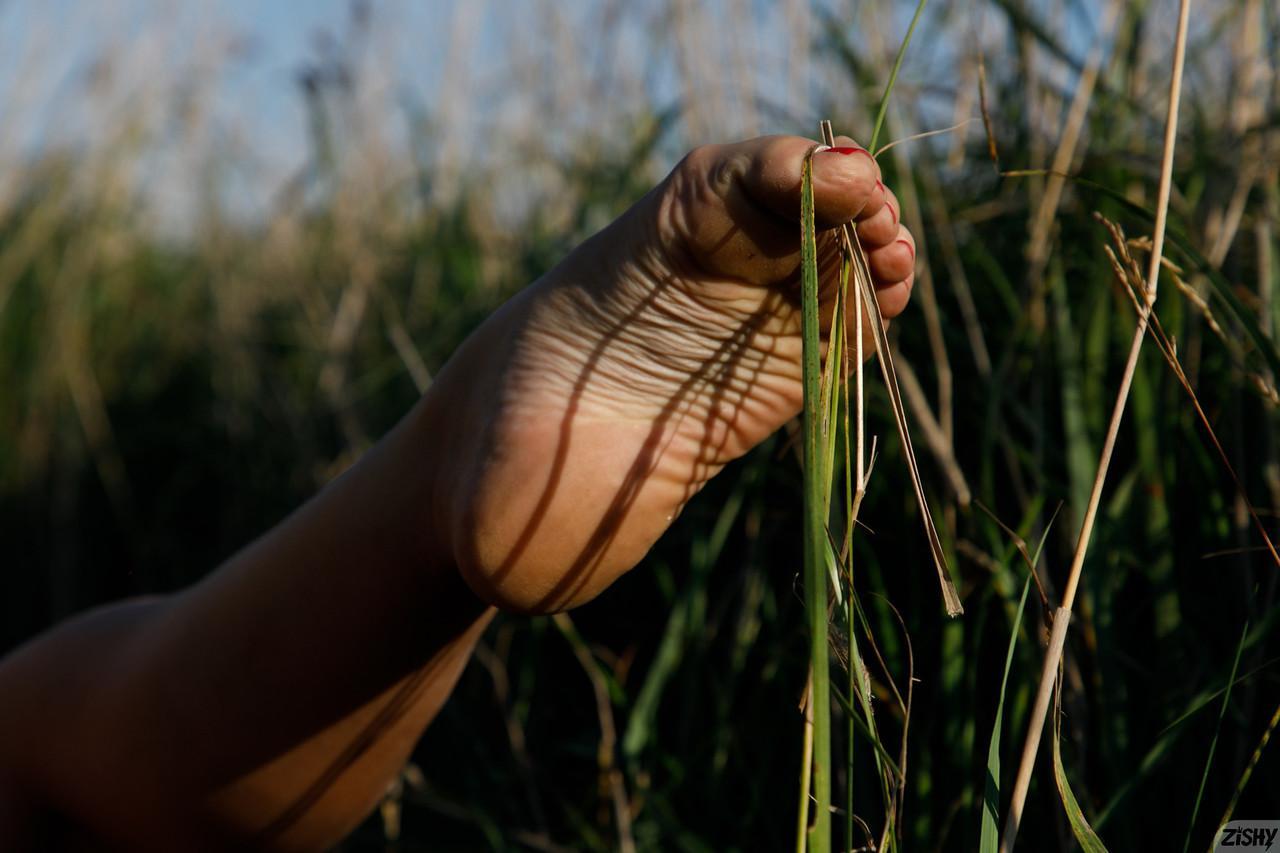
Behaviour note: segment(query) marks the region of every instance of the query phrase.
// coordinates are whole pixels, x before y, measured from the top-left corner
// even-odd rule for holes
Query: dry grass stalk
[[[885,323],[877,302],[874,286],[864,252],[852,226],[847,223],[842,226],[842,239],[853,260],[854,277],[868,315],[878,354],[882,374],[890,400],[925,532],[933,557],[948,615],[954,617],[964,612],[950,575],[945,555],[935,527],[919,474],[892,356],[885,329]],[[822,121],[821,129],[824,143],[830,146],[834,144],[834,135],[829,121]]]
[[[954,439],[954,390],[953,373],[945,341],[942,318],[935,290],[932,269],[927,264],[919,266],[915,278],[915,299],[922,310],[936,379],[937,413],[936,418],[924,395],[908,395],[906,401],[919,422],[934,420],[939,425],[947,447],[951,446]],[[897,148],[893,153],[898,176],[896,189],[901,222],[910,228],[916,239],[916,256],[928,257],[928,233],[923,220],[921,203],[915,180],[916,173],[905,148]],[[893,142],[877,147],[880,129],[888,132],[901,125],[896,107],[891,105],[886,98],[882,104],[870,144],[876,158],[901,143],[932,135],[935,131],[901,137]],[[888,56],[880,28],[873,25],[868,28],[867,39],[873,53]],[[901,47],[894,68],[901,61]],[[940,464],[947,465],[946,459],[939,458]],[[956,493],[962,498],[965,490]]]
[[[800,707],[804,717],[802,747],[802,763],[800,785],[800,802],[807,805],[811,799],[810,793],[812,780],[814,729],[813,698],[813,676],[811,668],[806,684]],[[796,851],[804,851],[806,847],[808,828],[808,809],[806,805],[798,810],[796,845]]]
[[[923,389],[909,362],[902,360],[899,364],[903,390],[917,417],[917,421],[924,433],[926,442],[935,455],[956,495],[957,501],[963,506],[968,506],[972,499],[971,490],[955,456],[953,442],[945,433],[942,426],[932,415]]]
[[[552,617],[554,623],[569,644],[575,656],[591,683],[601,732],[597,753],[601,792],[602,796],[607,796],[611,804],[617,836],[617,849],[623,853],[634,853],[636,846],[632,831],[631,808],[622,772],[615,760],[617,739],[608,685],[590,649],[580,635],[568,614],[559,612]]]
[[[1254,523],[1276,565],[1280,569],[1280,556],[1219,439],[1178,357],[1175,345],[1164,331],[1158,316],[1152,314],[1150,319],[1152,332],[1155,343],[1189,398],[1224,468],[1231,478],[1237,490],[1237,494]],[[1142,279],[1137,273],[1138,265],[1128,250],[1133,244],[1147,249],[1150,243],[1140,240],[1126,240],[1120,226],[1095,213],[1095,217],[1107,227],[1118,247],[1120,258],[1108,247],[1104,247],[1122,290],[1127,294],[1141,318],[1143,308],[1136,295],[1142,291]],[[1179,268],[1165,258],[1163,265],[1184,295],[1205,313],[1206,322],[1226,341],[1203,302],[1199,300],[1194,290],[1181,279]]]
[[[998,174],[1000,170],[998,149],[987,101],[985,61],[983,55],[979,51],[977,64],[978,76],[979,103],[988,151],[988,155]]]
[[[913,134],[896,139],[881,146],[872,154],[878,159],[884,153],[902,144],[927,138],[950,133],[963,128],[970,124],[975,119],[969,118],[945,127]]]
[[[1027,254],[1032,288],[1031,315],[1033,328],[1042,329],[1044,324],[1043,277],[1049,254],[1050,233],[1059,207],[1066,182],[1066,175],[1075,159],[1085,120],[1104,57],[1104,48],[1117,17],[1121,3],[1116,0],[1110,0],[1105,8],[1100,29],[1101,36],[1095,40],[1079,78],[1064,124],[1061,137],[1050,167],[1051,173],[1033,216]]]
[[[948,445],[954,441],[954,390],[953,373],[945,341],[942,318],[934,286],[931,267],[924,263],[916,272],[914,296],[922,310],[936,378],[937,404],[937,420]],[[928,257],[928,231],[923,220],[922,207],[914,176],[916,172],[904,148],[893,152],[899,177],[896,191],[900,207],[901,221],[910,228],[916,240],[916,256]],[[886,127],[899,125],[895,109],[886,110]],[[877,150],[877,155],[891,146],[886,145]],[[906,402],[914,407],[915,401],[909,396]],[[925,416],[917,410],[916,415],[923,420]]]
[[[1061,662],[1065,638],[1103,488],[1148,324],[1156,300],[1172,181],[1172,172],[1186,45],[1190,0],[1180,0],[1180,5],[1163,145],[1162,164],[1151,253],[1141,310],[1109,425],[1073,559],[1061,606],[1054,613],[1053,635],[1045,658],[1039,687],[1029,724],[1000,849],[1001,853],[1010,853],[1014,846],[1057,672]]]
[[[993,369],[990,353],[969,282],[960,254],[959,242],[953,222],[945,204],[936,204],[934,208],[934,228],[947,270],[952,292],[959,307],[964,328],[974,362],[980,376],[985,380],[989,380]],[[934,198],[943,199],[943,190],[936,163],[927,163],[921,170],[925,193]]]

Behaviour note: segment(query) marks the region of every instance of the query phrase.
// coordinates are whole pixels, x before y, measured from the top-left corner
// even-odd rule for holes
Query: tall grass
[[[1189,0],[1181,0],[1171,73],[1154,228],[1147,278],[1141,293],[1137,325],[1129,350],[1083,520],[1061,604],[1054,612],[1051,639],[1043,664],[1039,690],[1030,721],[1001,846],[1002,851],[1012,851],[1017,834],[1051,694],[1057,684],[1065,640],[1097,512],[1136,368],[1156,300],[1167,221],[1178,123],[1190,6]],[[1086,847],[1101,849],[1101,845],[1086,823],[1061,771],[1057,719],[1055,715],[1054,740],[1054,763],[1060,791],[1078,840]]]
[[[466,332],[499,302],[640,196],[687,146],[755,128],[811,135],[815,114],[858,137],[873,124],[912,9],[885,4],[785,3],[777,16],[725,0],[723,9],[688,5],[656,26],[650,4],[602,5],[588,29],[551,17],[542,36],[505,51],[523,70],[504,77],[502,121],[528,120],[472,155],[462,106],[366,97],[379,51],[340,50],[317,58],[294,97],[312,137],[256,216],[227,197],[236,181],[269,184],[234,135],[176,121],[181,98],[111,98],[89,94],[115,106],[92,142],[23,152],[0,146],[0,601],[6,646],[73,610],[113,596],[176,587],[197,577],[328,480],[407,408]],[[842,393],[832,455],[855,462],[831,490],[842,604],[828,621],[834,708],[829,761],[834,846],[967,851],[982,834],[987,772],[1008,792],[1047,633],[1046,606],[1060,599],[1135,322],[1130,292],[1116,286],[1107,244],[1127,263],[1095,211],[1133,235],[1151,233],[1173,21],[1169,4],[1130,4],[1070,6],[999,1],[976,8],[932,3],[920,18],[883,120],[882,143],[981,117],[953,132],[896,146],[879,159],[920,247],[914,304],[887,334],[939,540],[967,613],[945,620],[890,398],[880,382],[865,381],[865,448],[875,450],[875,482],[859,467],[856,388]],[[1190,36],[1165,254],[1176,267],[1153,315],[1181,366],[1181,379],[1156,346],[1139,358],[1079,586],[1062,672],[1061,775],[1087,821],[1111,849],[1175,849],[1187,842],[1187,822],[1159,820],[1173,808],[1189,818],[1204,780],[1190,846],[1207,847],[1223,816],[1273,812],[1280,771],[1269,737],[1279,702],[1276,574],[1259,527],[1275,542],[1280,493],[1280,351],[1280,121],[1274,62],[1280,19],[1263,0],[1198,6]],[[783,849],[795,845],[802,697],[811,663],[809,582],[796,571],[804,480],[775,439],[713,481],[641,567],[571,621],[500,619],[396,792],[401,843],[441,849],[615,849],[627,838],[639,850]],[[147,183],[176,126],[207,159],[179,172],[202,202],[183,227],[162,227]],[[1019,833],[1024,849],[1070,849],[1074,842],[1048,757],[1032,779]],[[1017,622],[1027,572],[1017,542],[1045,540],[1022,623]],[[391,824],[374,818],[349,849],[384,849]],[[841,508],[867,484],[851,536]],[[548,69],[564,66],[576,88],[557,92]],[[481,92],[475,74],[452,77],[463,94]],[[602,761],[605,709],[616,732]],[[1132,257],[1148,257],[1139,237],[1128,237]],[[812,48],[792,61],[780,43]]]

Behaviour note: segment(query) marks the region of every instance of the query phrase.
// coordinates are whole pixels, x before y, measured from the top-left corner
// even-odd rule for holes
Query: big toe
[[[816,142],[799,136],[769,136],[729,145],[705,146],[690,153],[672,175],[665,198],[672,203],[663,205],[683,248],[688,249],[702,270],[725,274],[759,284],[779,283],[793,275],[799,260],[799,227],[802,166]],[[870,154],[847,138],[840,138],[834,148],[823,147],[814,155],[812,168],[815,211],[818,228],[827,229],[849,221],[874,217],[884,207],[888,194],[880,180],[880,169]]]
[[[879,166],[869,152],[847,137],[839,137],[835,147],[822,147],[815,153],[812,167],[815,215],[819,227],[830,227],[862,217],[879,210],[885,201]],[[777,136],[741,143],[749,151],[749,162],[741,178],[744,188],[755,200],[775,213],[792,220],[798,220],[800,208],[801,175],[803,160],[816,143],[811,140],[795,136]]]

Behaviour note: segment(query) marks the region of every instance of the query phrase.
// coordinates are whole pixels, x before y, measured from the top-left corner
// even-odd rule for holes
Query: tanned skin
[[[469,337],[416,406],[373,449],[301,508],[199,583],[175,595],[128,601],[80,615],[26,644],[0,663],[0,849],[321,850],[339,842],[374,808],[447,698],[496,608],[536,614],[567,609],[589,601],[636,564],[706,481],[798,413],[802,402],[799,291],[799,173],[811,139],[767,137],[695,150],[629,211],[508,302]],[[835,225],[856,220],[886,318],[900,314],[909,300],[916,251],[871,155],[842,138],[838,148],[815,154],[813,171],[824,280],[829,291],[836,269]]]

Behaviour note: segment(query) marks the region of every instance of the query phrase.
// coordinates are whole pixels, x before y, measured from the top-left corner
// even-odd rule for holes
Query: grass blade
[[[1204,791],[1212,765],[1221,728],[1229,704],[1231,693],[1231,687],[1234,681],[1248,632],[1248,622],[1246,622],[1237,647],[1233,664],[1210,745],[1195,801],[1183,848],[1184,853],[1188,850],[1202,801]]]
[[[813,816],[808,825],[808,849],[817,853],[830,851],[830,771],[831,767],[830,714],[827,613],[827,505],[823,499],[826,487],[820,452],[821,381],[818,276],[812,173],[812,149],[803,162],[801,200],[803,387],[804,395],[804,568],[806,610],[810,632],[810,660],[812,671],[812,690],[808,708],[812,723],[812,766],[811,799],[813,803]],[[802,813],[809,803],[801,803]]]
[[[809,823],[809,808],[813,763],[813,717],[812,676],[811,673],[805,689],[805,697],[803,701],[804,726],[803,731],[801,773],[796,833],[796,853],[805,853],[808,840],[807,836]]]
[[[1055,781],[1073,833],[1082,850],[1086,853],[1107,853],[1107,849],[1085,817],[1071,789],[1062,763],[1060,744],[1060,710],[1056,707],[1053,738],[1053,757]],[[1061,688],[1059,684],[1059,701]]]
[[[987,781],[984,790],[983,811],[979,850],[983,853],[996,853],[999,843],[1000,767],[1000,740],[1006,691],[1015,648],[1027,597],[1033,579],[1039,584],[1036,568],[1057,514],[1056,510],[1042,533],[1034,554],[1029,554],[1020,536],[1006,526],[992,513],[991,518],[1014,539],[1014,546],[1025,562],[1028,572],[1016,611],[1006,655],[995,719],[988,749]]]
[[[1231,820],[1240,797],[1248,783],[1273,733],[1280,721],[1280,705],[1278,705],[1243,771],[1230,800],[1219,823],[1219,829]]]
[[[838,703],[847,714],[858,732],[864,736],[873,748],[877,756],[892,775],[894,779],[900,779],[902,774],[897,762],[884,746],[878,735],[857,712],[848,699],[838,692],[832,694]]]
[[[927,3],[927,0],[919,0],[906,34],[903,41],[898,50],[878,110],[868,150],[875,151],[877,144],[887,113],[890,98],[896,79],[915,28]]]
[[[996,853],[999,841],[1000,768],[1000,744],[1003,710],[1007,685],[1026,601],[1033,576],[1029,573],[1024,583],[1008,645],[994,723],[988,747],[987,774],[983,804],[983,811],[979,849],[980,853]]]

